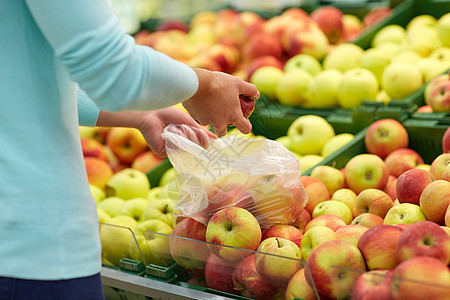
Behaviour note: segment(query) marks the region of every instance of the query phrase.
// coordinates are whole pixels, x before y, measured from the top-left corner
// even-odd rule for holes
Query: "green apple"
[[[318,164],[323,161],[324,158],[322,156],[315,154],[308,154],[300,157],[299,160],[302,174],[304,173]]]
[[[364,51],[361,47],[355,44],[349,43],[341,43],[333,48],[323,60],[323,69],[335,69],[340,71],[343,73],[351,69],[358,68],[361,66],[361,61]]]
[[[313,78],[311,74],[304,70],[300,69],[291,69],[290,71],[286,71],[281,77],[278,81],[275,92],[277,100],[282,104],[288,105],[303,106],[309,106],[308,91],[308,87]]]
[[[88,138],[93,138],[95,135],[96,131],[96,127],[80,126],[79,127],[79,131],[80,137],[81,139]]]
[[[450,47],[450,13],[446,13],[438,19],[436,26],[438,33],[440,39],[443,45],[447,47]]]
[[[333,127],[328,123],[326,119],[316,115],[305,115],[297,118],[289,127],[287,133],[291,140],[291,146],[294,151],[300,154],[320,154],[324,146],[335,134]]]
[[[172,167],[171,167],[162,174],[159,181],[159,185],[160,187],[165,185],[169,183],[174,177],[175,179],[175,169]]]
[[[431,27],[435,27],[437,23],[437,19],[433,16],[428,14],[422,14],[412,18],[408,23],[406,27],[407,32],[417,26],[424,26]]]
[[[150,184],[148,178],[145,173],[136,169],[127,168],[116,173],[110,178],[105,187],[106,196],[114,196],[119,197],[125,200],[135,198],[147,198],[150,188]]]
[[[347,225],[351,224],[351,223],[353,219],[353,214],[349,207],[345,204],[339,201],[335,200],[327,200],[329,201],[324,201],[320,203],[314,208],[312,216],[314,218],[318,216],[326,214],[330,214],[335,215],[343,219],[344,221]]]
[[[375,76],[377,80],[379,85],[381,85],[383,72],[386,66],[390,64],[391,58],[390,54],[384,51],[380,48],[372,48],[365,51],[362,57],[361,62],[361,67],[367,69],[372,72]]]
[[[93,184],[89,184],[89,185],[91,192],[92,195],[96,203],[97,204],[98,204],[103,200],[104,200],[106,196],[104,190],[99,187]]]
[[[163,186],[159,186],[151,188],[148,193],[147,199],[151,201],[152,200],[158,199],[166,196],[167,192],[167,189],[164,189],[165,185]]]
[[[405,41],[405,48],[417,53],[423,57],[427,57],[436,49],[442,46],[438,33],[436,29],[432,27],[420,26],[422,27],[417,26],[407,32],[407,37]]]
[[[319,108],[323,108],[339,106],[338,105],[337,95],[342,75],[340,71],[333,69],[329,69],[320,72],[313,78],[309,85],[308,90],[308,96],[310,104],[310,107]]]
[[[293,69],[301,69],[306,71],[312,75],[315,76],[321,71],[322,71],[322,67],[319,61],[314,57],[311,55],[302,53],[300,54],[295,55],[287,60],[284,66],[284,70],[287,72]]]
[[[384,89],[381,89],[377,94],[375,99],[377,102],[381,102],[385,104],[386,106],[392,100],[391,98]]]
[[[114,265],[118,267],[119,261],[123,258],[130,258],[129,248],[129,244],[132,239],[133,241],[133,232],[137,224],[136,220],[129,216],[122,215],[110,218],[107,223],[102,224],[100,231],[100,238],[102,246],[102,256]]]
[[[136,240],[133,239],[129,241],[129,252],[132,259],[139,261],[143,260],[146,265],[153,264],[164,266],[172,257],[170,253],[169,242],[169,235],[173,233],[173,228],[161,220],[146,220],[137,225],[134,231]]]
[[[355,68],[345,72],[342,77],[338,93],[338,101],[341,107],[346,108],[353,108],[361,104],[362,100],[371,100],[375,99],[379,89],[377,78],[375,76],[372,72],[366,69],[362,68]]]
[[[408,96],[412,93],[419,89],[423,84],[422,74],[419,68],[415,65],[407,63],[401,62],[394,62],[385,68],[382,78],[383,86],[389,96],[393,99],[402,99]]]
[[[125,200],[121,198],[117,197],[108,197],[96,205],[112,217],[114,217],[118,215],[121,207],[125,202]]]
[[[421,58],[422,60],[422,56],[416,52],[411,50],[401,50],[395,55],[391,58],[391,63],[398,62],[408,63],[411,64],[415,65]]]
[[[389,42],[400,44],[405,40],[406,36],[406,30],[402,27],[398,25],[394,24],[392,24],[384,27],[376,33],[372,40],[372,47],[378,47],[384,43]]]
[[[424,83],[425,82],[427,82],[441,74],[447,69],[447,66],[440,61],[438,59],[429,57],[425,57],[425,58],[420,59],[416,64],[422,74]]]
[[[322,150],[321,155],[323,157],[327,157],[332,153],[333,153],[347,144],[351,141],[353,140],[354,136],[353,134],[347,133],[343,133],[336,135],[329,140],[324,146]]]
[[[426,218],[419,205],[414,204],[410,203],[402,203],[395,206],[390,209],[389,210],[384,218],[384,224],[388,225],[403,224],[412,224],[416,222],[426,220]]]
[[[260,93],[266,94],[269,97],[273,99],[276,97],[276,88],[278,83],[282,77],[284,73],[281,69],[273,66],[264,66],[257,69],[252,75],[249,81],[256,86]]]
[[[280,137],[275,139],[275,141],[276,141],[282,144],[286,149],[291,150],[291,139],[287,136],[282,136]]]
[[[144,211],[142,215],[142,221],[146,220],[157,219],[162,221],[171,226],[174,226],[175,219],[173,211],[175,207],[175,203],[171,200],[167,198],[168,199],[160,199],[152,201],[148,204]]]
[[[441,62],[448,68],[450,64],[450,48],[448,47],[439,47],[430,54],[429,57],[432,58],[439,60]]]
[[[97,211],[99,222],[100,223],[107,223],[111,218],[111,216],[110,216],[102,209],[98,207],[97,206]]]
[[[137,221],[141,221],[142,219],[143,214],[145,210],[149,204],[149,201],[145,198],[135,198],[127,200],[121,205],[121,206],[118,212],[118,215],[125,215],[129,216],[133,218]]]
[[[302,259],[307,260],[310,255],[317,246],[327,241],[332,240],[338,240],[339,238],[337,234],[331,228],[324,226],[314,226],[305,232],[301,240],[301,245],[300,250],[301,248]]]

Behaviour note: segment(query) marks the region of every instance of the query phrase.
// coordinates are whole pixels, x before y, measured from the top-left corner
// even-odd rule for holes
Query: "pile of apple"
[[[355,44],[349,43],[341,43],[330,48],[323,57],[306,52],[290,56],[283,67],[270,65],[259,67],[251,76],[249,81],[255,84],[259,90],[283,104],[317,108],[333,107],[352,108],[360,105],[363,100],[375,100],[387,103],[392,99],[404,99],[420,88],[427,82],[438,76],[450,68],[450,12],[437,19],[430,15],[419,15],[410,20],[405,29],[398,25],[388,25],[376,33],[372,41],[372,47],[366,50]],[[430,86],[426,101],[431,107],[433,111],[449,111],[448,88],[446,84],[442,83],[437,88]]]

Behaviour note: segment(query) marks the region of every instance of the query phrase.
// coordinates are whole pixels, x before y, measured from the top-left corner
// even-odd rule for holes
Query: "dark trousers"
[[[58,280],[54,281],[48,280],[29,280],[5,277],[0,277],[0,300],[104,300],[104,298],[100,274],[96,274],[96,275],[80,278],[64,280]]]

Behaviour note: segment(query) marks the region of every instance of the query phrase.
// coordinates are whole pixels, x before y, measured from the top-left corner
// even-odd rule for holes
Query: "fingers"
[[[219,126],[221,127],[217,126],[214,126],[214,132],[215,132],[217,136],[224,136],[226,134],[227,130],[227,126]]]
[[[240,94],[250,97],[254,100],[256,100],[260,98],[260,94],[255,85],[252,84],[247,82],[243,81],[243,83],[240,87]]]
[[[252,125],[250,121],[242,116],[242,117],[237,118],[233,124],[238,130],[245,134],[246,134],[250,133],[252,129]]]

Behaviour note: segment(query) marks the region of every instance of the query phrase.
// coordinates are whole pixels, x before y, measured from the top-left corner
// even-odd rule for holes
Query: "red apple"
[[[446,211],[445,216],[445,225],[450,228],[450,205],[449,205]]]
[[[411,169],[406,171],[399,176],[397,180],[396,187],[396,193],[399,203],[412,203],[417,205],[419,204],[420,196],[425,187],[429,184],[435,180],[434,176],[429,172],[422,169]]]
[[[107,183],[112,176],[113,175],[113,171],[109,164],[104,160],[100,158],[96,157],[85,157],[84,160],[85,168],[87,175],[89,183],[97,186],[104,190]]]
[[[340,240],[348,242],[356,246],[358,245],[358,242],[360,238],[369,228],[362,225],[354,224],[350,224],[352,225],[347,225],[338,229],[336,232]]]
[[[434,159],[430,166],[430,172],[437,180],[441,179],[444,174],[447,167],[450,163],[450,153],[443,153]]]
[[[343,23],[343,31],[342,38],[344,42],[354,42],[363,31],[364,30],[364,26],[362,22],[357,16],[349,14],[344,14],[342,19]]]
[[[312,220],[310,213],[305,209],[303,209],[300,213],[296,220],[292,223],[291,224],[291,225],[296,227],[297,228],[303,233],[304,233],[306,225]]]
[[[437,83],[429,89],[429,97],[426,98],[426,104],[430,106],[433,110],[433,112],[450,112],[450,80],[446,79],[448,80]]]
[[[420,221],[410,225],[402,232],[397,241],[397,246],[396,255],[399,262],[402,262],[417,256],[426,256],[433,257],[440,260],[447,266],[450,262],[450,238],[446,232],[438,225],[431,221]]]
[[[292,225],[282,224],[275,224],[268,227],[270,228],[263,229],[262,233],[262,237],[261,241],[263,241],[268,238],[273,237],[278,237],[287,239],[293,242],[299,246],[300,248],[300,244],[303,234],[299,229]]]
[[[146,173],[153,169],[163,162],[163,159],[157,156],[156,155],[153,151],[150,150],[145,152],[141,153],[135,158],[131,164],[131,168],[137,169],[145,173]]]
[[[449,153],[450,151],[450,126],[445,132],[443,136],[442,141],[443,152],[445,153]]]
[[[386,18],[392,14],[392,8],[388,7],[380,6],[382,7],[377,7],[373,8],[365,15],[363,19],[363,23],[365,27],[370,27],[377,23]]]
[[[343,219],[335,215],[329,214],[324,214],[312,219],[306,226],[305,229],[305,233],[311,228],[317,226],[325,226],[333,230],[333,231],[337,231],[340,228],[347,225]]]
[[[206,226],[199,222],[189,217],[185,217],[176,224],[173,230],[172,235],[169,239],[170,252],[174,260],[182,267],[188,269],[202,269],[205,265],[210,253],[209,249],[206,243],[201,243],[206,241]]]
[[[433,112],[433,108],[432,110],[431,106],[427,105],[424,105],[420,107],[417,110],[417,112],[426,113],[431,113]]]
[[[243,95],[239,95],[241,109],[244,117],[247,118],[253,113],[255,106],[255,100],[247,96]]]
[[[205,269],[205,278],[208,289],[209,288],[228,293],[233,294],[239,293],[234,289],[233,277],[233,272],[235,268],[235,263],[228,262],[211,253],[206,262]]]
[[[370,188],[364,190],[358,194],[353,207],[353,215],[356,217],[363,213],[371,213],[379,216],[382,218],[384,218],[389,210],[393,207],[393,202],[391,198],[386,193],[378,189]]]
[[[106,153],[105,146],[95,139],[93,138],[82,138],[81,141],[81,145],[84,158],[85,157],[96,157],[101,159],[105,161],[107,161],[107,155]]]
[[[414,168],[418,165],[423,164],[424,162],[420,155],[414,150],[409,148],[402,148],[392,151],[385,159],[385,164],[389,171],[389,174],[398,177],[404,172]]]
[[[446,210],[450,202],[450,182],[445,180],[436,180],[425,187],[420,196],[419,205],[427,220],[436,222],[438,224],[443,225],[445,222],[445,216]]]
[[[271,282],[266,280],[260,276],[255,267],[255,256],[256,255],[252,254],[241,261],[236,267],[233,274],[234,289],[238,292],[243,296],[248,298],[260,300],[272,299],[278,292],[279,287]]]
[[[450,272],[447,266],[437,259],[430,257],[419,256],[410,259],[399,264],[393,271],[391,282],[391,296],[393,300],[398,300],[402,299],[415,300],[429,299],[438,300],[449,300],[450,288],[449,284],[450,280]]]
[[[362,191],[369,188],[384,189],[387,183],[389,172],[387,167],[383,160],[378,156],[374,154],[359,154],[350,159],[345,166],[345,176],[346,182],[349,188],[358,194]]]
[[[273,56],[269,55],[264,55],[266,56],[261,56],[256,58],[245,67],[247,71],[247,76],[246,80],[249,81],[254,72],[261,67],[266,66],[271,66],[279,68],[281,70],[283,70],[284,66],[283,62],[279,59]]]
[[[337,8],[333,6],[323,6],[314,10],[310,15],[312,19],[318,24],[320,29],[324,32],[328,39],[331,44],[336,44],[340,40],[343,33],[343,15],[342,11]]]
[[[383,224],[384,220],[383,218],[375,214],[371,213],[363,213],[354,218],[354,219],[351,224],[355,224],[360,225],[370,228],[379,225]]]
[[[256,250],[260,243],[262,234],[260,226],[257,220],[250,212],[243,208],[235,207],[230,207],[219,210],[212,216],[208,223],[206,231],[206,241],[213,244],[208,244],[212,252],[221,258],[227,261],[237,261],[251,254],[251,252],[237,249],[236,248],[252,250]],[[214,244],[227,246],[231,247],[227,247],[212,245]]]
[[[316,178],[309,176],[300,176],[300,180],[308,196],[308,201],[305,208],[311,215],[314,209],[318,203],[328,200],[330,197],[328,190],[323,182]]]
[[[188,32],[188,26],[184,21],[178,20],[164,20],[157,26],[156,30],[159,31],[178,30],[184,32]]]
[[[316,247],[312,252],[307,261],[307,265],[309,266],[314,283],[320,295],[327,299],[344,299],[349,297],[354,284],[361,271],[365,271],[366,268],[363,256],[357,247],[345,241],[332,240],[324,243]],[[311,278],[307,277],[308,283],[312,286]]]
[[[356,280],[352,290],[352,294],[351,299],[380,300],[390,300],[390,287],[392,270],[372,270],[364,273]]]
[[[280,60],[280,61],[284,59],[284,55],[281,43],[279,37],[263,32],[261,32],[251,37],[243,46],[242,51],[241,49],[242,60],[250,62],[258,57],[270,55]]]
[[[397,199],[396,190],[397,177],[393,176],[394,175],[389,175],[387,184],[383,190],[384,192],[388,194],[393,201],[394,201]]]
[[[384,159],[388,154],[397,149],[404,148],[408,147],[409,140],[408,133],[403,125],[399,121],[392,119],[382,119],[374,122],[370,125],[364,138],[364,141],[366,146],[367,152],[375,154]]]
[[[134,128],[119,127],[111,128],[107,137],[106,144],[112,151],[117,157],[120,161],[129,164],[140,154],[148,150],[149,148],[141,132]]]
[[[361,236],[358,243],[358,247],[363,255],[369,270],[382,269],[392,269],[399,263],[396,256],[396,247],[398,238],[403,231],[402,228],[391,225],[379,225],[371,228]]]

